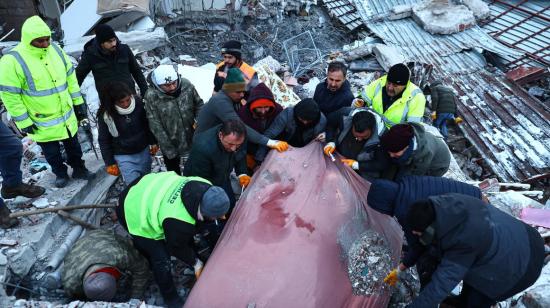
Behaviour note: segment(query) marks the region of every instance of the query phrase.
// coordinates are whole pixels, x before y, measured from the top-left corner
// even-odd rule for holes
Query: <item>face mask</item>
[[[432,224],[426,228],[426,229],[423,233],[421,237],[420,235],[419,241],[422,245],[426,246],[430,245],[433,241],[435,236],[435,230]]]

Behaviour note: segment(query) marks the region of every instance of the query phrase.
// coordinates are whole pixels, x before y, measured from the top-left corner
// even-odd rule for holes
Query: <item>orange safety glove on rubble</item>
[[[403,271],[399,268],[401,267],[398,267],[394,269],[384,278],[383,282],[393,287],[393,286],[397,286],[396,285],[399,280],[400,273]]]
[[[250,184],[251,178],[251,177],[245,174],[242,174],[238,176],[239,181],[240,185],[244,188],[248,186]]]
[[[327,156],[329,156],[335,152],[335,143],[333,142],[328,142],[323,149],[324,154]]]
[[[267,144],[268,147],[272,149],[276,149],[279,152],[283,152],[287,150],[288,150],[289,146],[287,142],[283,141],[276,140],[272,140],[270,139]]]
[[[156,155],[157,151],[158,153],[159,147],[159,146],[155,144],[156,145],[150,145],[150,149],[149,151],[151,155]]]
[[[354,170],[359,170],[359,165],[357,161],[352,159],[341,159],[342,162],[350,167]]]
[[[200,259],[196,259],[196,261],[193,267],[194,269],[195,276],[197,281],[202,273],[204,265],[202,261]]]
[[[111,175],[115,176],[119,176],[120,175],[120,171],[117,165],[118,164],[114,164],[106,167],[106,172]]]

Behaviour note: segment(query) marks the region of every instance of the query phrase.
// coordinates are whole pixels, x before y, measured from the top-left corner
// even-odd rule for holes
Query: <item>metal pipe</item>
[[[47,264],[45,270],[51,272],[55,270],[59,266],[63,260],[65,256],[76,241],[80,236],[83,230],[83,229],[79,224],[71,230],[63,242],[51,257],[49,262]]]

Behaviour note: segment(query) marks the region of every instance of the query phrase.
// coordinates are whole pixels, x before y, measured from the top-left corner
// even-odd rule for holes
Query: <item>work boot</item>
[[[1,196],[6,199],[11,199],[16,197],[21,196],[29,198],[35,198],[44,194],[45,190],[43,187],[22,183],[17,186],[13,187],[7,187],[3,185],[1,191]]]
[[[72,178],[75,179],[90,180],[93,178],[93,174],[87,169],[84,167],[85,168],[81,168],[73,169]]]
[[[55,181],[55,185],[57,188],[61,188],[65,187],[68,183],[69,179],[68,176],[57,176]]]
[[[11,212],[6,206],[2,206],[1,208],[0,206],[0,227],[4,229],[7,229],[15,226],[19,224],[19,220],[16,218],[10,218],[9,216]]]

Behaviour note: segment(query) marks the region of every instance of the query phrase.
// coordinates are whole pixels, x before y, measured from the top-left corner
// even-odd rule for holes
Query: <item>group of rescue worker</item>
[[[535,229],[493,207],[477,187],[442,177],[449,169],[451,154],[446,144],[448,120],[455,120],[456,104],[453,90],[438,83],[432,83],[422,90],[412,82],[409,68],[404,64],[395,64],[387,74],[367,85],[357,97],[351,91],[345,64],[335,61],[328,65],[326,80],[318,85],[312,98],[303,99],[295,105],[283,108],[252,67],[243,61],[241,43],[235,40],[224,43],[221,50],[223,60],[216,68],[213,97],[205,105],[193,84],[181,76],[174,65],[159,65],[145,78],[130,48],[119,40],[112,28],[104,24],[95,27],[96,36],[87,43],[76,68],[60,47],[50,40],[52,31],[37,15],[23,23],[21,43],[0,58],[0,97],[19,130],[38,143],[55,175],[55,187],[65,187],[69,180],[67,164],[72,168],[72,178],[87,180],[93,176],[85,167],[77,134],[78,126],[87,125],[89,112],[79,87],[91,71],[100,99],[97,115],[98,141],[107,173],[122,177],[126,186],[120,195],[116,213],[118,222],[130,236],[126,238],[107,230],[90,231],[76,243],[66,257],[62,280],[65,291],[70,297],[106,301],[141,298],[151,271],[167,307],[181,307],[184,302],[177,290],[172,274],[172,256],[185,263],[198,280],[208,257],[196,242],[199,234],[209,234],[208,243],[212,248],[236,203],[235,182],[244,190],[270,150],[282,152],[291,147],[303,147],[312,142],[321,142],[326,158],[346,165],[371,183],[367,204],[381,213],[396,217],[405,232],[406,244],[402,261],[384,280],[393,286],[405,270],[416,265],[422,288],[410,307],[434,307],[443,302],[470,307],[488,307],[532,285],[541,272],[544,256],[544,242]],[[33,198],[45,193],[45,188],[21,182],[21,143],[5,125],[0,122],[0,171],[4,179],[1,192],[5,199],[20,195]],[[431,95],[434,124],[444,137],[431,133],[422,122],[426,105],[425,93]],[[10,212],[0,198],[0,223],[3,228],[15,227],[17,220],[9,217]],[[151,173],[152,156],[162,158],[167,172]],[[447,298],[461,280],[463,285],[460,297]],[[127,278],[132,282],[130,288],[117,287]]]

